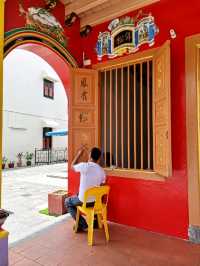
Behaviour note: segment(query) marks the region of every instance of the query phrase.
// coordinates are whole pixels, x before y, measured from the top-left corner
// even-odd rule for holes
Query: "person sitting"
[[[101,151],[99,148],[95,147],[92,148],[89,154],[89,158],[88,162],[82,162],[77,164],[77,162],[85,149],[85,147],[82,147],[77,153],[72,162],[71,167],[75,172],[80,172],[80,180],[79,191],[78,195],[75,195],[66,199],[65,201],[65,205],[68,209],[69,212],[74,220],[76,219],[77,208],[75,207],[80,206],[82,206],[84,199],[84,194],[86,190],[92,187],[99,186],[105,183],[105,179],[106,179],[105,173],[103,169],[99,164],[99,163],[101,156]],[[86,231],[88,226],[86,221],[83,216],[80,216],[79,223],[78,231]],[[93,198],[89,198],[87,202],[87,206],[90,207],[94,206],[94,203],[95,199]]]

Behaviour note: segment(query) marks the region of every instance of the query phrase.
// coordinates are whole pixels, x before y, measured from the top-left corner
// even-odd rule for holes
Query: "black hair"
[[[101,150],[99,148],[95,147],[94,146],[91,150],[91,157],[94,161],[98,161],[98,160],[101,156]]]

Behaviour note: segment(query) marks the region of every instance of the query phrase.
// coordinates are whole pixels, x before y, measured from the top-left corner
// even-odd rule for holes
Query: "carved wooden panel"
[[[93,146],[95,145],[95,129],[90,129],[76,128],[78,129],[74,129],[72,135],[73,140],[76,140],[72,142],[72,152],[73,154],[77,152],[81,145],[85,145],[86,146],[88,150]]]
[[[72,69],[72,83],[71,98],[69,120],[69,164],[74,156],[81,145],[86,145],[88,151],[93,146],[98,146],[98,104],[97,71],[88,69]],[[82,156],[81,160],[87,160],[87,156],[88,155],[84,154],[84,159]]]
[[[74,108],[73,111],[73,118],[72,123],[73,127],[93,127],[95,124],[95,111],[90,109],[76,108]]]
[[[168,118],[168,114],[167,112],[168,108],[166,106],[166,98],[164,98],[162,99],[156,103],[155,108],[155,120],[157,125],[159,124],[163,124],[164,122],[164,125],[167,118]]]
[[[166,149],[166,147],[168,144],[168,129],[164,126],[158,126],[160,127],[156,127],[155,133],[156,137],[155,144],[155,151],[156,155],[155,166],[154,164],[155,169],[159,169],[164,171],[164,170],[166,167],[166,162],[168,158],[166,157],[168,157],[167,152],[168,154],[168,149]]]
[[[154,168],[156,172],[164,176],[170,176],[171,174],[171,125],[170,90],[170,43],[166,42],[159,50],[154,59]]]
[[[74,90],[74,96],[73,101],[74,99],[74,105],[94,105],[95,103],[95,93],[94,86],[95,82],[94,77],[91,77],[91,75],[83,74],[79,74],[81,75],[77,75],[75,80],[74,83],[75,83]]]

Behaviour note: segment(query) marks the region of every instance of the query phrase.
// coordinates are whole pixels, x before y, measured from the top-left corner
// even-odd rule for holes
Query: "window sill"
[[[160,175],[153,171],[143,170],[124,169],[118,169],[104,168],[105,171],[107,176],[112,176],[129,178],[134,179],[139,179],[155,181],[166,181],[166,177],[164,177]]]

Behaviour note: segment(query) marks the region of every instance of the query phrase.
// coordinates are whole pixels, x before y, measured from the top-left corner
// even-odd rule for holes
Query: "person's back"
[[[78,152],[72,162],[71,167],[75,172],[80,172],[80,181],[78,197],[77,195],[71,197],[67,199],[65,203],[71,215],[75,220],[76,216],[76,206],[80,206],[83,204],[84,198],[84,194],[86,190],[92,187],[99,186],[104,183],[105,183],[105,173],[98,163],[100,160],[101,155],[101,151],[97,148],[96,147],[92,148],[90,153],[88,162],[83,162],[76,164],[82,153],[85,150],[83,146]],[[79,222],[79,230],[83,230],[87,228],[87,224],[83,217],[80,217]],[[88,199],[87,200],[88,204],[92,204],[96,200],[92,197]]]
[[[95,186],[99,186],[103,183],[105,183],[105,174],[103,169],[96,163],[90,161],[86,163],[80,163],[76,165],[73,167],[76,172],[80,172],[80,179],[79,194],[78,196],[80,201],[84,202],[84,194],[86,190],[90,188]],[[89,201],[87,202],[91,202],[95,200],[94,198],[91,198],[87,200]]]

